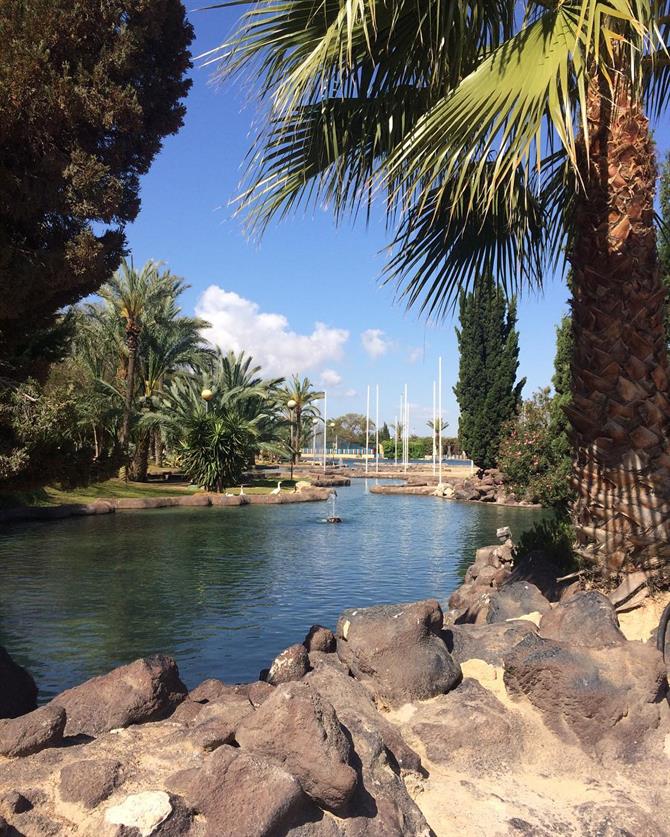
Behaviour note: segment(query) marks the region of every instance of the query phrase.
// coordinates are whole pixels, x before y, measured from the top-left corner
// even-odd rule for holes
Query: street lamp
[[[208,412],[209,404],[213,397],[214,393],[211,389],[207,388],[203,388],[201,392],[201,398],[205,401],[206,405],[206,412]]]

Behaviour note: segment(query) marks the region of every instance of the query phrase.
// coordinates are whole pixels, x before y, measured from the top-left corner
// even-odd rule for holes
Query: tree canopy
[[[124,226],[138,215],[140,178],[148,170],[165,137],[180,129],[185,112],[183,101],[191,83],[186,74],[191,65],[189,47],[194,35],[181,0],[19,0],[0,4],[0,280],[0,359],[4,358],[4,373],[22,377],[42,351],[35,338],[53,326],[55,311],[97,290],[118,266],[125,249]]]

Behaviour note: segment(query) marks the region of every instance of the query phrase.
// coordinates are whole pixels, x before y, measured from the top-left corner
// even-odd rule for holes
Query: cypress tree
[[[459,437],[462,448],[473,461],[482,468],[495,467],[502,427],[518,410],[525,378],[516,383],[519,349],[516,325],[516,304],[514,298],[508,303],[502,291],[496,287],[491,273],[487,272],[478,278],[472,292],[460,296],[460,329],[456,329],[460,355],[458,383],[454,389],[460,408]]]

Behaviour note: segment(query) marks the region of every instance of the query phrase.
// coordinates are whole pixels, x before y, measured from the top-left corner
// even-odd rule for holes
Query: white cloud
[[[357,390],[353,389],[348,389],[344,392],[344,396],[347,397],[351,398],[357,396]]]
[[[410,364],[414,364],[422,358],[423,354],[423,349],[420,347],[414,347],[409,350],[408,357],[408,361]]]
[[[321,382],[325,385],[333,387],[341,383],[342,377],[338,372],[332,369],[324,369],[321,374]]]
[[[344,345],[350,336],[347,330],[330,327],[317,321],[311,334],[300,334],[290,329],[287,317],[281,314],[262,312],[258,304],[231,291],[227,291],[216,285],[211,285],[203,292],[196,306],[196,314],[210,323],[211,327],[203,331],[204,336],[225,351],[245,351],[261,366],[264,374],[270,376],[283,376],[307,371],[327,362],[341,359]]]
[[[391,341],[387,339],[384,332],[380,329],[368,329],[361,334],[361,341],[364,349],[371,358],[378,358],[385,354],[391,346]]]

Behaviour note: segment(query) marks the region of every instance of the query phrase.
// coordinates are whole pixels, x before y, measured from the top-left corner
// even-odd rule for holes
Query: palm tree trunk
[[[573,473],[576,496],[573,512],[580,552],[606,577],[642,568],[659,577],[667,577],[670,554],[670,407],[668,396],[669,373],[664,328],[665,292],[661,282],[657,258],[653,205],[656,173],[654,147],[642,107],[625,81],[629,74],[620,71],[614,97],[601,78],[591,82],[588,93],[588,158],[582,141],[580,168],[586,189],[578,189],[571,260],[573,269],[573,325],[575,342],[572,404],[566,410],[572,423],[575,458]],[[625,69],[620,56],[619,69]]]
[[[134,386],[136,359],[139,342],[139,328],[135,323],[129,322],[126,328],[126,339],[128,350],[128,360],[126,380],[126,389],[123,419],[120,441],[123,449],[127,451],[134,393]]]
[[[128,477],[131,481],[142,482],[146,482],[147,478],[151,438],[149,432],[145,431],[140,436],[137,441],[134,454],[128,468]]]
[[[155,428],[153,432],[154,452],[154,464],[158,467],[162,467],[163,459],[163,447],[162,436],[160,428]]]

